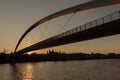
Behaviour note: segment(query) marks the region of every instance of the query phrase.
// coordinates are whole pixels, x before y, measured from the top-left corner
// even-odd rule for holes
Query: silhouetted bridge
[[[34,44],[23,49],[16,52],[17,49],[19,45],[22,40],[26,35],[29,32],[34,28],[40,24],[41,24],[51,19],[53,19],[60,16],[74,12],[75,14],[78,10],[79,12],[81,8],[81,5],[79,5],[76,7],[77,6],[69,8],[59,12],[51,15],[42,19],[36,23],[31,26],[23,35],[20,39],[16,47],[15,52],[17,54],[25,53],[30,51],[42,49],[56,46],[72,43],[80,41],[82,41],[98,38],[112,35],[119,34],[120,32],[120,11],[116,12],[111,14],[98,19],[85,24],[77,27],[70,30],[57,35],[40,42]],[[104,6],[107,5],[116,4],[118,4],[113,2],[120,2],[119,0],[105,0],[107,1],[100,0],[102,1],[98,0],[94,0],[91,4],[91,2],[89,2],[84,5],[84,3],[82,6],[85,7],[81,10],[85,9],[84,10],[92,8]],[[70,13],[69,9],[75,11],[71,11]],[[98,3],[95,3],[95,1],[98,1]],[[89,6],[91,8],[86,8]],[[111,1],[112,3],[109,3]],[[100,5],[97,4],[101,3],[100,4]],[[63,14],[60,13],[63,12]],[[107,4],[108,2],[109,4]],[[67,10],[69,11],[66,11]]]

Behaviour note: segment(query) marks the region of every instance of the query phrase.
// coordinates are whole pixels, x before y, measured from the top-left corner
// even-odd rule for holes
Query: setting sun
[[[29,52],[26,54],[30,55],[34,52]]]

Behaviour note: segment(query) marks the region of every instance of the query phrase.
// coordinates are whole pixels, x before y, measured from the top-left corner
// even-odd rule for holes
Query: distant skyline
[[[66,8],[79,4],[81,4],[88,1],[93,1],[91,0],[33,0],[1,0],[0,3],[0,10],[1,14],[0,15],[1,19],[0,20],[0,52],[4,50],[5,49],[9,52],[13,51],[18,41],[21,36],[26,30],[28,28],[37,21],[51,14]],[[85,52],[89,53],[94,52],[108,53],[111,52],[120,53],[120,35],[115,35],[113,36],[107,37],[90,40],[67,45],[56,47],[50,48],[50,49],[54,49],[58,51],[73,52]],[[47,38],[52,36],[56,34],[60,31],[61,27],[60,28],[61,24],[63,27],[67,21],[73,15],[71,14],[64,16],[50,21],[43,24],[38,27],[31,32],[22,43],[19,49],[30,45],[35,43],[43,39],[43,38]],[[68,30],[70,29],[86,23],[88,22],[104,16],[117,11],[120,11],[120,3],[119,5],[115,5],[103,7],[95,9],[88,10],[79,12],[75,14],[65,28]],[[41,50],[41,52],[47,52],[45,51],[49,49],[45,49],[46,50]],[[41,35],[44,35],[44,37],[41,37]],[[41,33],[44,31],[45,31],[45,33]],[[62,32],[64,31],[66,30],[62,30]]]

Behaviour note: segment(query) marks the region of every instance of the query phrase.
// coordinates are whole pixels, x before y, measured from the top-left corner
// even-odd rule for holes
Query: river
[[[103,60],[91,60],[73,61],[66,61],[48,62],[43,62],[29,63],[25,63],[7,64],[0,64],[0,80],[120,80],[120,59],[105,59]]]

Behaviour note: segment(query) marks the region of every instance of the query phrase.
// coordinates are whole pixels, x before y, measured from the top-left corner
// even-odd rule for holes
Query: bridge
[[[57,35],[40,42],[34,44],[18,51],[16,52],[17,49],[19,45],[25,36],[33,29],[39,25],[45,22],[55,18],[58,17],[68,14],[73,13],[75,13],[79,11],[95,8],[105,6],[116,4],[119,4],[120,2],[120,0],[95,0],[90,2],[89,2],[75,6],[63,10],[55,13],[44,18],[40,20],[34,24],[29,28],[28,29],[22,36],[18,42],[18,44],[16,46],[14,53],[17,54],[25,53],[30,51],[42,49],[56,46],[72,43],[80,41],[82,41],[98,38],[112,35],[119,34],[120,32],[120,26],[119,28],[120,24],[119,25],[120,21],[120,11],[114,13],[103,17],[96,20],[90,22],[86,24],[79,26],[77,26],[77,27],[70,30]]]

